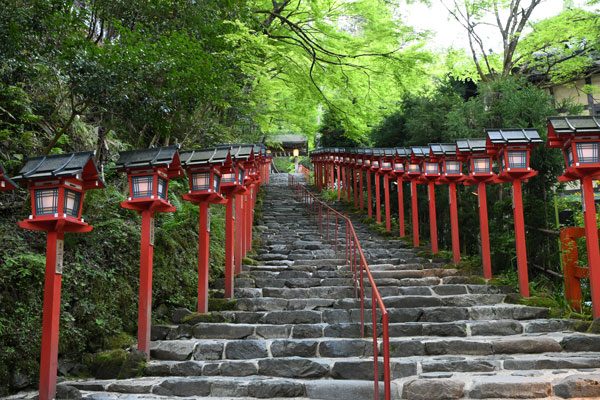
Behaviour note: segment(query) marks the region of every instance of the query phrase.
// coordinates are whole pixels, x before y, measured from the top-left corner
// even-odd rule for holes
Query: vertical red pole
[[[598,232],[596,216],[596,209],[594,197],[592,178],[590,176],[582,177],[582,187],[584,198],[584,217],[586,240],[586,245],[588,257],[589,274],[590,280],[592,306],[594,319],[600,317],[600,276],[599,272],[600,264],[600,251],[598,243]]]
[[[329,169],[330,179],[329,184],[329,188],[332,190],[334,190],[335,186],[335,166],[332,164],[331,164]]]
[[[341,199],[342,181],[341,168],[338,164],[337,167],[337,187],[338,199],[336,200],[340,201]]]
[[[380,188],[380,177],[377,173],[374,175],[375,179],[376,209],[376,223],[380,224],[381,222],[381,209]]]
[[[521,296],[525,297],[529,297],[528,271],[525,229],[523,208],[522,195],[522,184],[521,180],[517,179],[513,181],[513,208],[514,222],[517,260],[517,265],[519,280],[519,287]]]
[[[47,233],[46,263],[43,308],[42,333],[39,392],[39,400],[49,400],[54,399],[56,391],[56,385],[58,362],[58,352],[59,332],[61,287],[62,275],[57,269],[57,246],[62,247],[63,233],[51,231]]]
[[[435,185],[433,181],[429,181],[428,184],[429,219],[430,225],[430,232],[431,250],[433,254],[437,254],[438,252],[437,222],[436,211]]]
[[[389,178],[388,174],[385,174],[383,178],[384,190],[385,215],[386,219],[386,230],[387,232],[391,232],[391,223],[390,200],[390,191]]]
[[[449,182],[449,206],[450,210],[451,232],[452,242],[453,258],[453,262],[457,265],[460,261],[461,256],[460,253],[459,233],[458,222],[457,195],[456,182]]]
[[[403,182],[401,177],[397,177],[398,198],[399,216],[399,231],[400,237],[405,237],[405,219],[403,195]]]
[[[243,237],[243,231],[244,227],[242,223],[241,223],[244,219],[240,217],[244,215],[244,206],[243,197],[240,193],[235,196],[235,204],[236,208],[235,212],[236,216],[240,216],[239,220],[235,227],[235,267],[235,275],[241,273],[241,269],[243,256],[243,247],[242,243]]]
[[[357,170],[352,168],[353,191],[354,199],[354,207],[358,209],[359,203],[359,194],[358,187]]]
[[[367,205],[368,217],[372,219],[372,190],[371,185],[372,187],[371,180],[371,173],[368,169],[366,172],[367,180]]]
[[[233,198],[231,194],[226,199],[225,236],[225,298],[229,299],[233,298],[234,282],[234,250],[233,248],[234,232]]]
[[[151,325],[152,291],[153,245],[152,241],[153,219],[153,212],[145,209],[141,214],[142,221],[141,240],[140,263],[140,279],[139,294],[138,317],[138,349],[149,356],[149,349]]]
[[[411,180],[411,208],[413,239],[413,247],[419,247],[419,227],[418,206],[418,201],[417,184],[416,180]]]
[[[249,210],[247,210],[248,214],[248,249],[252,251],[253,241],[253,229],[254,215],[254,211],[259,185],[255,184],[252,189],[251,201]]]
[[[490,252],[489,234],[487,202],[486,184],[483,182],[479,182],[478,185],[479,214],[480,222],[481,248],[482,254],[483,274],[485,279],[492,279],[491,257]]]
[[[364,191],[363,182],[363,175],[362,170],[359,169],[358,171],[359,175],[359,198],[360,210],[364,210],[364,196],[363,189]]]
[[[198,243],[199,247],[198,252],[198,300],[197,309],[198,313],[208,313],[209,273],[210,233],[210,223],[208,215],[209,203],[205,202],[201,202],[199,205],[199,239]]]
[[[346,167],[346,178],[347,184],[346,188],[347,202],[351,202],[352,196],[352,170],[350,167]]]

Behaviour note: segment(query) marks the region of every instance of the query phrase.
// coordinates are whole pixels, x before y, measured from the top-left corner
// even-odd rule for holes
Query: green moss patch
[[[91,355],[87,358],[86,363],[92,375],[98,379],[123,379],[141,376],[146,366],[146,358],[143,353],[136,351],[128,352],[121,349],[115,349],[101,352]]]

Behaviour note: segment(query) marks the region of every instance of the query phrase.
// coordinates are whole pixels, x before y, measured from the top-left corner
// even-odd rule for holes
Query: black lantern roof
[[[93,158],[95,152],[80,152],[66,154],[43,156],[29,158],[19,172],[19,174],[12,179],[17,182],[26,182],[53,179],[54,178],[67,178],[79,176],[82,181],[84,181],[86,188],[100,188],[104,187],[104,183],[101,179],[97,168]]]
[[[456,141],[456,148],[459,152],[463,153],[480,152],[486,152],[486,138],[478,138],[476,139],[460,139]]]
[[[385,156],[388,157],[394,157],[396,154],[396,149],[394,148],[384,148],[383,151]]]
[[[188,151],[180,153],[181,162],[183,166],[192,166],[201,165],[218,164],[222,165],[226,161],[229,154],[229,147],[225,148],[218,148]]]
[[[178,151],[179,149],[179,145],[175,145],[173,146],[136,150],[121,152],[116,165],[117,171],[124,171],[129,169],[149,167],[167,167],[169,172],[174,174],[176,176],[180,174],[181,165]]]
[[[379,157],[384,155],[384,149],[380,148],[374,148],[373,150],[372,148],[372,153],[370,153],[374,156]]]
[[[531,144],[542,143],[542,139],[536,129],[487,129],[486,131],[488,140],[494,145],[519,144]]]
[[[253,147],[253,151],[255,155],[266,156],[266,146],[265,148],[264,144],[254,144]]]
[[[11,188],[16,188],[16,183],[7,176],[6,172],[2,166],[1,164],[0,167],[0,181],[5,181],[7,187]]]
[[[552,117],[548,118],[548,126],[557,134],[567,134],[582,135],[592,133],[600,134],[600,120],[592,116],[567,116],[565,117]]]
[[[429,147],[417,146],[413,147],[411,147],[411,152],[414,157],[420,158],[425,157],[429,155]]]
[[[433,144],[429,144],[431,154],[437,156],[455,156],[456,154],[456,144],[454,143],[431,143]]]
[[[220,146],[220,148],[225,149],[229,149],[230,153],[232,159],[238,161],[244,161],[248,160],[255,154],[256,154],[254,145],[230,145],[228,146]],[[260,152],[260,147],[259,150]]]
[[[411,152],[410,149],[403,147],[398,147],[396,148],[395,149],[396,155],[400,157],[405,157],[410,156]]]

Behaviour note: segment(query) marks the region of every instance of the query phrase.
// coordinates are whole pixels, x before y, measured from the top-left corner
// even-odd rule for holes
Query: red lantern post
[[[138,350],[143,352],[149,357],[149,350],[151,326],[152,292],[153,259],[154,241],[154,214],[158,212],[173,212],[177,209],[168,202],[168,186],[169,180],[183,175],[178,152],[178,146],[167,147],[121,152],[116,165],[118,171],[127,173],[128,179],[129,195],[127,201],[121,202],[121,207],[136,211],[141,215],[142,223],[140,251],[140,279],[138,313]]]
[[[410,183],[411,191],[411,209],[412,225],[413,247],[419,247],[420,243],[419,236],[419,228],[418,205],[418,199],[417,186],[418,182],[421,178],[421,167],[418,159],[414,157],[414,153],[411,147],[411,153],[406,165],[405,169],[407,172],[405,175]]]
[[[356,165],[357,169],[356,171],[358,175],[358,198],[359,208],[361,211],[364,210],[364,183],[363,176],[364,154],[364,149],[356,149]]]
[[[430,156],[434,156],[440,159],[441,163],[441,175],[437,182],[449,185],[449,202],[451,229],[452,246],[453,256],[453,262],[457,265],[460,261],[460,245],[458,219],[457,194],[457,182],[461,182],[465,177],[462,171],[462,163],[457,159],[456,152],[456,144],[452,143],[444,143],[440,144],[430,144]]]
[[[43,307],[39,394],[40,400],[49,400],[55,398],[57,371],[61,291],[63,267],[64,233],[81,233],[90,232],[93,228],[82,219],[82,210],[85,192],[90,189],[98,189],[104,187],[93,159],[94,152],[75,153],[29,158],[17,176],[13,178],[15,182],[26,184],[30,192],[32,213],[29,218],[18,223],[21,228],[30,230],[47,232],[46,262]]]
[[[380,158],[380,170],[378,171],[381,176],[383,176],[384,196],[384,201],[386,222],[385,226],[387,232],[391,232],[391,218],[390,195],[390,185],[389,180],[390,176],[393,176],[393,171],[392,167],[393,163],[396,153],[395,149],[391,148],[382,149],[382,155]]]
[[[548,119],[548,147],[562,149],[565,163],[565,172],[558,179],[562,182],[580,180],[581,184],[585,231],[592,305],[594,318],[600,317],[600,250],[598,242],[597,215],[593,185],[593,180],[600,178],[600,123],[597,118],[589,116],[570,116],[566,117],[552,117]]]
[[[488,153],[496,155],[500,170],[495,181],[499,183],[512,182],[513,208],[516,249],[520,294],[524,297],[529,297],[528,269],[524,218],[522,196],[522,182],[536,175],[537,171],[530,169],[530,158],[532,146],[543,142],[536,129],[487,129],[487,139]]]
[[[333,148],[334,158],[334,165],[337,172],[337,200],[339,201],[341,200],[342,192],[342,169],[343,157],[344,156],[339,153],[342,153],[342,149],[335,148],[334,150]]]
[[[410,149],[400,147],[395,149],[395,157],[393,163],[393,171],[389,174],[397,179],[397,186],[399,229],[399,233],[400,237],[406,237],[405,228],[405,218],[403,186],[405,171],[405,163],[407,158],[410,154]]]
[[[492,158],[488,153],[486,147],[486,139],[463,139],[456,142],[456,149],[458,158],[468,164],[469,173],[469,177],[462,182],[466,185],[477,185],[477,191],[479,211],[481,244],[481,253],[483,268],[483,274],[485,279],[492,279],[492,274],[489,235],[486,182],[494,182],[494,175],[492,169]]]
[[[428,187],[429,222],[430,228],[430,234],[431,250],[433,254],[437,254],[439,250],[438,246],[437,225],[436,199],[435,194],[435,182],[440,178],[440,162],[438,157],[430,152],[430,147],[424,147],[423,149],[424,156],[421,160],[422,180],[427,183]]]
[[[371,171],[374,172],[375,184],[375,199],[376,223],[381,224],[381,192],[380,188],[381,180],[381,176],[379,172],[380,168],[380,160],[383,153],[383,149],[372,149],[371,166]]]
[[[199,206],[199,233],[198,270],[199,274],[198,283],[198,297],[197,312],[202,313],[208,312],[208,289],[209,267],[210,229],[210,223],[209,210],[210,204],[222,204],[226,202],[220,191],[221,177],[219,167],[223,165],[227,159],[229,153],[229,149],[206,149],[202,150],[185,152],[180,154],[182,164],[186,171],[189,182],[189,192],[183,196],[183,199]]]
[[[367,210],[368,218],[372,218],[372,194],[371,171],[371,167],[373,155],[372,149],[365,149],[363,159],[363,165],[362,169],[365,170],[366,175],[367,193]]]
[[[359,204],[359,180],[356,174],[360,173],[360,168],[357,161],[359,157],[358,156],[358,149],[350,149],[351,153],[350,162],[350,167],[352,172],[353,194],[354,207],[358,210]]]

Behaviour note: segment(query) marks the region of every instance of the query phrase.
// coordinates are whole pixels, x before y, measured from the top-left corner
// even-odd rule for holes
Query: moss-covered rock
[[[242,264],[247,265],[255,266],[258,265],[258,262],[255,260],[251,258],[246,257],[242,259]]]
[[[186,324],[193,325],[200,323],[211,323],[228,322],[232,322],[227,318],[222,315],[209,312],[204,314],[198,313],[193,313],[186,316],[182,319],[182,323]]]
[[[86,361],[91,374],[98,379],[121,379],[137,377],[142,375],[146,365],[146,358],[145,354],[136,350],[128,352],[122,349],[116,349],[97,353],[89,356]]]
[[[212,298],[208,299],[208,305],[209,311],[230,311],[235,309],[237,302],[235,299]]]
[[[125,332],[120,332],[116,334],[105,339],[104,344],[104,348],[108,350],[119,349],[126,349],[130,347],[135,343],[136,339],[131,335]]]

